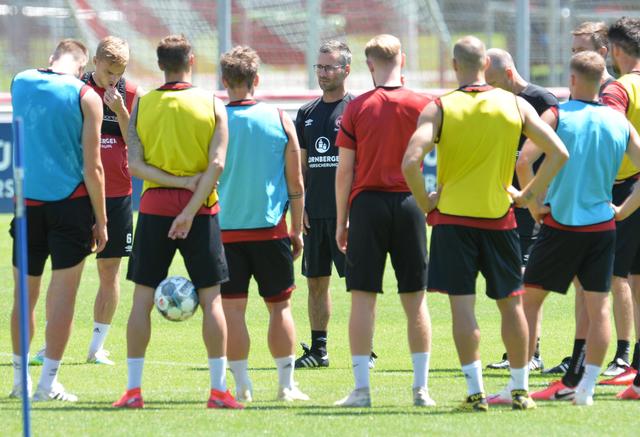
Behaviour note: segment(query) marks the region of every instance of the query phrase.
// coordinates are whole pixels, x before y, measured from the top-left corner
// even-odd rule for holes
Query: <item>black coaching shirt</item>
[[[553,107],[558,107],[559,103],[557,98],[551,92],[540,86],[533,84],[529,84],[517,95],[527,101],[536,111],[541,116],[544,112]],[[526,139],[525,135],[521,135],[518,147],[518,155]],[[520,189],[520,185],[517,176],[514,174],[513,184],[515,188]],[[534,171],[536,171],[543,159],[539,159],[534,165]]]
[[[340,128],[341,118],[347,103],[355,97],[348,92],[341,100],[329,103],[324,102],[321,97],[310,102],[301,107],[298,111],[295,124],[300,147],[307,151],[307,170],[305,180],[305,208],[310,219],[336,218],[335,183],[335,175],[338,164],[338,148],[335,144],[336,136]]]

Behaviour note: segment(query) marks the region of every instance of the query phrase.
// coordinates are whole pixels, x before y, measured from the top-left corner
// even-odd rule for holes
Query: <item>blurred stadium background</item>
[[[401,37],[407,56],[405,75],[408,85],[414,88],[446,88],[452,86],[454,78],[450,69],[450,42],[463,34],[473,33],[484,39],[487,45],[508,49],[532,81],[548,87],[563,86],[566,81],[566,65],[570,56],[570,30],[583,20],[602,20],[610,22],[621,16],[640,16],[640,0],[512,0],[218,0],[27,0],[4,2],[0,0],[0,92],[7,92],[14,73],[26,68],[45,65],[55,42],[64,37],[78,38],[86,42],[93,52],[99,39],[109,34],[121,36],[131,43],[132,57],[128,75],[145,86],[162,82],[155,61],[155,46],[161,37],[170,33],[184,33],[194,43],[197,56],[194,83],[211,89],[217,86],[217,61],[219,49],[228,44],[248,44],[258,51],[264,63],[261,90],[288,94],[303,93],[317,87],[311,69],[319,41],[328,38],[344,39],[354,51],[354,70],[349,84],[354,89],[370,88],[370,79],[363,61],[363,46],[370,37],[379,33],[392,33]],[[526,35],[523,24],[527,18],[518,7],[528,4],[527,12],[530,22],[530,37],[524,46],[519,38]]]
[[[101,37],[112,34],[128,39],[131,47],[131,60],[126,75],[147,89],[162,85],[163,79],[156,65],[155,49],[159,39],[171,33],[183,33],[192,41],[197,55],[193,83],[207,89],[218,89],[217,64],[219,53],[239,43],[253,46],[262,57],[261,82],[257,95],[261,99],[273,102],[293,115],[302,103],[320,94],[312,68],[321,39],[335,38],[347,41],[354,54],[351,76],[348,81],[349,89],[357,93],[371,88],[371,80],[364,61],[364,46],[371,37],[380,33],[393,33],[401,38],[407,58],[404,74],[408,87],[437,94],[454,86],[455,77],[450,67],[452,41],[465,34],[475,34],[484,40],[488,47],[501,47],[512,53],[521,74],[532,82],[551,88],[559,97],[566,98],[567,66],[570,56],[571,29],[584,20],[600,20],[609,23],[622,16],[640,17],[640,0],[228,0],[18,0],[12,1],[0,0],[0,212],[11,212],[14,189],[11,162],[11,110],[9,90],[12,77],[23,69],[46,66],[50,54],[59,39],[70,37],[84,41],[92,53]],[[431,189],[435,183],[435,152],[425,158],[425,183]]]

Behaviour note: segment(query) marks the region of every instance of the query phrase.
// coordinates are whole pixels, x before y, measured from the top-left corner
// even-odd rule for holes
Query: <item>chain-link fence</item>
[[[372,84],[364,62],[363,48],[369,38],[378,33],[391,33],[401,37],[407,56],[405,75],[408,85],[417,88],[448,87],[453,85],[454,77],[450,68],[450,50],[452,42],[462,34],[477,34],[487,45],[504,48],[517,56],[516,37],[518,31],[515,0],[232,0],[231,5],[231,38],[233,44],[246,44],[255,48],[263,59],[262,90],[301,91],[314,85],[308,67],[321,39],[338,38],[347,42],[354,52],[353,71],[350,82],[353,89],[367,89]],[[155,48],[159,39],[170,33],[184,33],[193,43],[197,57],[194,80],[197,85],[215,88],[218,56],[217,2],[208,0],[23,0],[0,3],[0,91],[7,91],[12,76],[21,69],[45,65],[57,40],[66,37],[80,38],[94,51],[99,39],[111,33],[129,40],[132,55],[128,75],[144,85],[152,86],[163,81],[156,65]],[[621,16],[640,16],[640,0],[530,0],[530,68],[532,81],[548,86],[563,86],[566,81],[566,65],[570,56],[570,31],[579,22],[587,20],[613,21]]]

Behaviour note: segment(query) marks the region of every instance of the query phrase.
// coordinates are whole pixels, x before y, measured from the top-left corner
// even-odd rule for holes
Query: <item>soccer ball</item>
[[[170,276],[163,280],[158,286],[155,291],[154,298],[155,305],[159,312],[167,319],[171,321],[182,321],[191,317],[197,308],[198,304],[198,295],[192,283],[186,278],[179,276]]]

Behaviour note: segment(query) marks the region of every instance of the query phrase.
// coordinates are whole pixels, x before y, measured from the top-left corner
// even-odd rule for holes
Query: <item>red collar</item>
[[[187,82],[182,82],[178,81],[176,82],[170,82],[166,83],[157,90],[163,91],[166,90],[183,90],[192,88],[193,86],[191,83]]]

